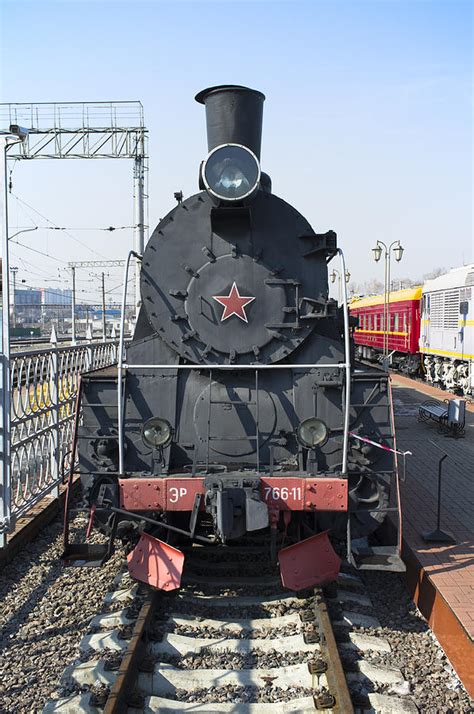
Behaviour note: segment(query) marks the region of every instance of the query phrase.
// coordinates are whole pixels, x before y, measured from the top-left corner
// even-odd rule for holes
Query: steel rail
[[[354,709],[346,678],[344,673],[340,656],[332,627],[328,609],[320,590],[316,589],[316,596],[315,613],[319,624],[321,653],[325,658],[327,665],[327,669],[325,673],[328,683],[329,692],[335,700],[333,705],[329,708],[334,712],[338,714],[354,714]]]
[[[102,714],[122,714],[128,710],[128,700],[131,696],[138,671],[138,666],[146,645],[146,632],[152,618],[157,603],[158,593],[149,591],[146,595],[133,629],[132,636],[123,656],[116,679],[112,687]]]

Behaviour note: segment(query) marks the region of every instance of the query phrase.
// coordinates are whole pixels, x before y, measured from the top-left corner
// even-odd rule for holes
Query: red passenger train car
[[[390,292],[389,309],[388,350],[391,355],[391,362],[393,366],[408,374],[416,374],[420,368],[419,338],[420,334],[421,304],[422,286]],[[356,347],[356,357],[373,361],[377,360],[382,356],[385,329],[384,318],[384,295],[362,298],[356,298],[351,301],[350,310],[352,316],[358,317],[358,326],[354,332],[354,339]]]

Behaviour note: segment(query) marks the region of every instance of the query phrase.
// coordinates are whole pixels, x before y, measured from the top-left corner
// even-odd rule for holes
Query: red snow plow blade
[[[336,579],[340,568],[341,560],[334,550],[328,538],[328,531],[325,531],[280,550],[278,556],[281,579],[283,586],[294,591],[298,591],[330,582]]]
[[[150,535],[143,533],[134,550],[127,556],[128,562],[128,569],[131,576],[155,588],[168,591],[180,588],[185,555],[179,550]]]

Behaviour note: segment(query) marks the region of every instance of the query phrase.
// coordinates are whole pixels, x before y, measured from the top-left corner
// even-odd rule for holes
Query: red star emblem
[[[215,300],[225,307],[221,319],[223,321],[234,315],[238,317],[244,322],[248,323],[247,315],[244,308],[248,304],[255,300],[255,297],[245,296],[241,296],[234,280],[229,296],[212,296],[214,300]]]

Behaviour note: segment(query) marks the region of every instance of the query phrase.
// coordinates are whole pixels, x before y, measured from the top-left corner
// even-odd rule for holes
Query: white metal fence
[[[18,518],[26,514],[31,507],[47,494],[58,495],[59,485],[62,475],[62,465],[70,448],[78,381],[81,373],[116,363],[118,342],[105,343],[93,343],[35,351],[13,352],[10,357],[10,433],[2,433],[2,455],[6,456],[5,441],[9,440],[10,456],[9,483],[0,483],[1,495],[8,500],[3,503],[4,521],[0,526],[0,548],[5,541],[5,534],[11,529]]]

